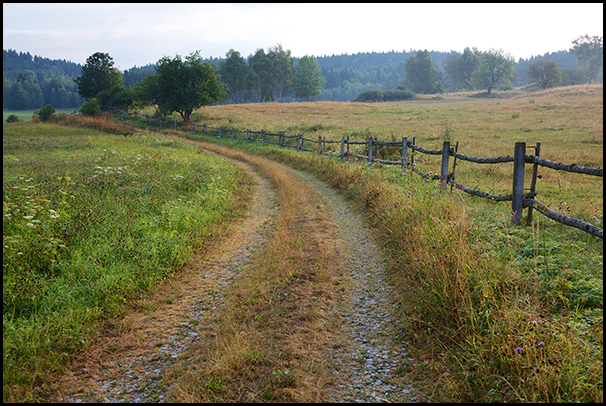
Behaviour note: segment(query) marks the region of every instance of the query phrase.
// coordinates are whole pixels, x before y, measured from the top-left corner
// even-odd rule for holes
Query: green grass
[[[3,122],[6,122],[6,119],[11,115],[16,115],[20,121],[27,121],[32,119],[34,112],[39,109],[34,109],[30,110],[23,110],[17,111],[3,110]],[[77,108],[66,108],[62,109],[55,109],[56,114],[70,114],[77,110]]]
[[[48,374],[61,369],[67,360],[84,347],[104,320],[124,313],[130,300],[145,294],[178,271],[191,258],[193,253],[215,237],[219,226],[232,216],[229,212],[237,202],[235,191],[247,182],[239,170],[224,160],[199,154],[196,149],[177,140],[146,133],[126,137],[83,128],[72,128],[60,125],[27,122],[3,125],[3,401],[32,401],[32,387],[45,379]]]

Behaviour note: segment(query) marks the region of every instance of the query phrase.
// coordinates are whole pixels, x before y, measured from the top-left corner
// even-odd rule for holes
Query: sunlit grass
[[[31,400],[31,388],[48,374],[62,367],[67,359],[88,343],[100,321],[123,313],[129,300],[148,291],[179,270],[204,243],[214,238],[216,226],[225,220],[236,201],[235,192],[245,180],[237,169],[222,159],[200,155],[196,150],[180,141],[145,133],[126,138],[87,129],[76,129],[55,124],[22,123],[3,126],[3,387],[4,401]]]

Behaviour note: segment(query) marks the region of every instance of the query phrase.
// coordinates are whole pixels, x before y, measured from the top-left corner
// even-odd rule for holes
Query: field
[[[96,130],[30,122],[3,125],[3,401],[32,400],[31,388],[46,379],[48,374],[61,369],[70,358],[87,345],[103,323],[128,311],[129,306],[158,287],[164,279],[172,277],[192,255],[221,234],[222,224],[242,211],[238,196],[246,196],[246,180],[233,166],[218,158],[200,159],[200,154],[192,147],[154,135],[143,133],[131,138],[109,134]]]
[[[3,110],[3,122],[5,122],[7,118],[11,115],[16,115],[20,121],[27,121],[32,119],[34,113],[37,109],[31,110],[13,111]],[[55,109],[57,114],[65,113],[66,114],[71,114],[78,109],[73,108],[65,109]]]
[[[511,226],[509,203],[491,202],[455,191],[441,196],[436,185],[398,167],[347,163],[313,154],[212,138],[213,142],[251,154],[259,154],[315,174],[356,204],[389,254],[388,265],[401,305],[401,317],[408,324],[400,340],[410,343],[411,355],[423,361],[410,378],[427,382],[426,395],[430,401],[602,402],[603,241],[576,229],[560,225],[535,213],[532,226]],[[237,206],[236,186],[246,181],[221,160],[194,160],[192,148],[149,131],[125,137],[53,124],[26,123],[4,125],[3,144],[3,276],[4,400],[32,400],[32,386],[84,346],[106,312],[117,315],[128,310],[124,303],[132,301],[184,264],[198,242],[214,238],[206,227],[224,222],[228,208]],[[490,157],[513,155],[514,141],[541,142],[541,157],[555,161],[603,168],[603,86],[594,84],[529,93],[517,89],[487,100],[468,94],[425,96],[413,101],[374,104],[321,102],[312,103],[227,105],[202,108],[191,116],[196,123],[216,127],[301,133],[307,138],[367,140],[369,135],[385,141],[415,136],[417,146],[439,150],[444,139],[459,143],[459,152],[469,156]],[[603,227],[603,179],[543,168],[536,198],[554,209]],[[511,164],[483,165],[457,163],[457,182],[494,194],[511,194]],[[436,157],[415,160],[423,171],[437,173],[439,162]],[[209,220],[193,206],[208,204]],[[201,134],[182,133],[185,138],[202,139]],[[143,257],[146,268],[136,266]]]

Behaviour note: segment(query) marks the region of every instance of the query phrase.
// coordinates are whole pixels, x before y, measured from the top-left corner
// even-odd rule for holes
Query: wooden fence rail
[[[515,142],[514,155],[490,158],[483,158],[467,156],[458,152],[458,142],[455,149],[450,147],[450,142],[445,141],[441,150],[428,150],[415,145],[415,136],[410,142],[406,136],[401,141],[393,142],[379,141],[370,137],[368,141],[350,141],[348,136],[338,140],[328,140],[319,135],[318,140],[304,138],[302,134],[287,135],[283,132],[269,133],[264,131],[240,130],[187,123],[168,122],[135,113],[126,113],[114,107],[105,106],[105,110],[124,117],[129,117],[145,122],[147,126],[156,120],[161,128],[171,124],[173,129],[188,127],[192,135],[195,131],[224,138],[238,139],[248,142],[257,142],[296,149],[298,151],[314,152],[314,149],[304,148],[304,142],[317,144],[317,154],[330,155],[326,150],[326,144],[340,144],[340,157],[343,162],[348,157],[366,159],[370,168],[373,162],[381,164],[399,165],[404,169],[408,169],[427,179],[440,180],[442,194],[448,185],[472,195],[497,201],[512,201],[512,224],[520,224],[523,209],[528,207],[528,222],[532,221],[533,210],[561,224],[574,227],[603,239],[603,229],[581,220],[563,215],[550,209],[540,202],[534,199],[537,194],[536,189],[537,170],[538,166],[575,173],[603,177],[603,169],[556,162],[539,157],[540,143],[535,144],[535,155],[526,155],[526,143]],[[456,164],[457,159],[480,164],[492,164],[512,162],[514,166],[512,188],[512,194],[504,195],[495,195],[471,188],[454,181]],[[442,157],[440,175],[428,174],[416,168],[414,152],[429,155],[438,155]],[[379,159],[375,150],[379,146],[398,149],[401,153],[401,160],[395,161]],[[533,164],[533,172],[529,193],[524,193],[524,176],[525,164]],[[367,145],[367,154],[358,154],[349,151],[351,145]],[[448,174],[450,156],[454,157],[453,170]],[[296,139],[296,145],[284,141]],[[412,152],[408,153],[409,147]]]

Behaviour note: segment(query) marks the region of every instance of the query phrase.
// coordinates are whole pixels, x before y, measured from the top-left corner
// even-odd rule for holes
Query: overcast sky
[[[517,59],[570,49],[572,41],[582,35],[603,36],[603,3],[475,4],[448,4],[341,3],[333,4],[231,3],[208,4],[150,3],[119,4],[71,3],[3,3],[3,50],[11,49],[53,59],[63,59],[82,64],[95,52],[108,53],[113,59],[116,67],[123,70],[156,62],[164,56],[187,55],[199,49],[202,57],[223,57],[232,48],[246,58],[260,48],[266,49],[279,43],[295,57],[307,55],[319,56],[348,53],[423,50],[462,52],[465,47],[476,47],[481,51],[500,48]]]

